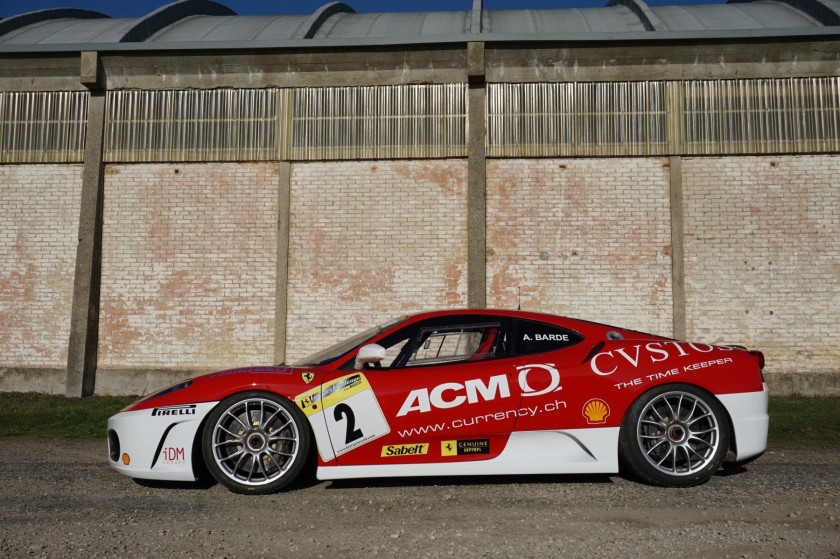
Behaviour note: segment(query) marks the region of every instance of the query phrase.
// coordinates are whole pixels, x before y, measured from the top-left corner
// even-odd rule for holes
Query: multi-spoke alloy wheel
[[[217,480],[235,492],[261,494],[275,492],[289,483],[299,474],[309,451],[310,439],[308,430],[301,412],[288,400],[272,394],[260,392],[248,392],[231,396],[220,403],[208,416],[203,438],[203,454],[208,468]]]
[[[670,486],[688,486],[706,482],[720,466],[726,454],[729,441],[729,425],[723,409],[713,396],[693,386],[687,385],[666,385],[655,388],[641,396],[631,407],[622,424],[621,443],[622,456],[627,464],[637,476],[651,483]]]

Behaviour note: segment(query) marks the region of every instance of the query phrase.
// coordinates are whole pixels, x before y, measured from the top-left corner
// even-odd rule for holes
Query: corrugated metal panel
[[[0,92],[0,163],[50,163],[83,162],[84,148],[87,118],[88,92]]]
[[[426,85],[307,88],[294,90],[291,158],[297,160],[332,159],[404,158],[427,158],[461,156],[466,155],[466,84],[431,84]]]
[[[109,162],[276,160],[280,154],[281,119],[284,94],[282,89],[220,89],[215,90],[136,91],[109,91],[106,106],[105,160]]]
[[[488,84],[487,140],[489,157],[699,154],[739,154],[833,152],[840,151],[840,77],[669,82]]]
[[[524,84],[488,84],[487,144],[488,156],[586,156],[663,154],[669,151],[666,136],[666,82],[610,82],[606,83],[546,83]]]
[[[684,109],[682,123],[681,152],[687,154],[725,154],[823,152],[840,150],[840,77],[806,78],[706,81],[685,82],[682,88]]]

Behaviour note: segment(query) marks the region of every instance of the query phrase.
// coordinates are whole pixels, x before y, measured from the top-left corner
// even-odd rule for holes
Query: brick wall
[[[99,364],[103,368],[166,368],[211,369],[255,363],[266,364],[273,360],[278,199],[278,168],[276,164],[235,163],[227,164],[165,164],[109,165],[106,170]]]
[[[5,165],[0,167],[0,367],[66,368],[77,242],[82,165]]]
[[[659,158],[611,159],[551,159],[487,160],[487,303],[489,307],[516,308],[519,288],[522,309],[567,315],[665,335],[672,335],[672,312],[668,159]]]
[[[767,372],[795,372],[837,371],[840,358],[840,156],[802,156],[687,158],[682,163],[684,188],[687,321],[687,335],[700,341],[737,343],[761,349],[767,357]]]
[[[292,362],[357,332],[402,313],[466,306],[466,186],[467,164],[465,160],[414,160],[410,161],[390,161],[298,163],[292,165],[291,189],[287,361]]]

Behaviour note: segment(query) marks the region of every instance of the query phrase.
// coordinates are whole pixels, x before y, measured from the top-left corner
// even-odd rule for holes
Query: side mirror
[[[368,363],[377,363],[382,361],[385,357],[385,348],[377,344],[368,344],[361,347],[358,352],[355,361],[355,369],[359,370],[363,369],[364,365]]]

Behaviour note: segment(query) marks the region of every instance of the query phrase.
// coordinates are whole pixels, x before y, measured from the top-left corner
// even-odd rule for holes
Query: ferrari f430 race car
[[[109,463],[121,473],[141,479],[193,481],[205,469],[233,492],[262,494],[278,491],[294,480],[317,452],[317,478],[323,480],[372,477],[590,473],[618,473],[620,460],[641,481],[664,486],[690,486],[706,482],[725,460],[736,462],[752,459],[765,451],[768,431],[768,390],[762,375],[763,354],[736,347],[690,343],[565,317],[518,311],[469,310],[433,312],[395,319],[343,341],[292,366],[253,367],[217,372],[186,380],[142,398],[108,420]]]

